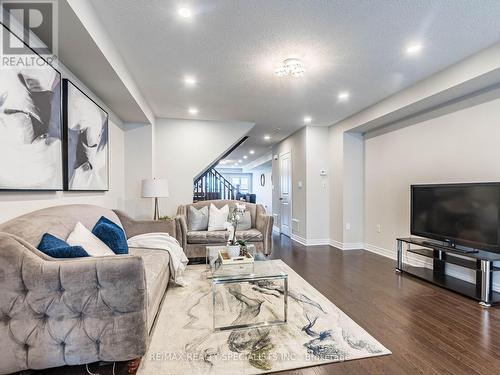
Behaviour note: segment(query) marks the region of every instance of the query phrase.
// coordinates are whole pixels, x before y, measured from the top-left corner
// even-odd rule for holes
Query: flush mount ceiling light
[[[265,135],[264,138],[264,140],[269,140],[272,138],[268,135]]]
[[[192,107],[188,109],[189,114],[193,115],[197,115],[199,112],[197,108],[193,107]]]
[[[301,60],[296,58],[289,58],[283,61],[282,65],[275,70],[275,74],[280,77],[290,76],[293,77],[301,77],[305,74],[305,69]]]
[[[305,124],[310,124],[312,122],[312,118],[309,116],[305,116],[303,120]]]
[[[192,13],[191,9],[190,9],[186,7],[180,7],[177,12],[180,17],[185,18],[190,18],[192,17]]]

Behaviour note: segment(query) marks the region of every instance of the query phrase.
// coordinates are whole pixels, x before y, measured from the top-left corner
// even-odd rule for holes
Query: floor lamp
[[[160,217],[159,211],[158,198],[169,197],[168,180],[160,178],[158,179],[148,179],[142,180],[142,197],[147,198],[155,198],[154,220],[158,220]]]

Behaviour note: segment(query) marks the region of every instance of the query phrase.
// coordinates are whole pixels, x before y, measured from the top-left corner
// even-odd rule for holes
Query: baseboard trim
[[[357,250],[364,249],[364,244],[362,243],[342,243],[338,241],[331,239],[330,239],[328,243],[331,246],[341,250]]]
[[[305,246],[311,246],[328,245],[330,240],[326,239],[307,239],[302,237],[295,234],[291,234],[290,238],[294,241],[299,243]]]

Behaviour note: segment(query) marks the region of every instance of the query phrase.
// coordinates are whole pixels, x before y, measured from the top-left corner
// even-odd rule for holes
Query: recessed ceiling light
[[[264,140],[270,140],[271,139],[270,135],[265,135],[264,138]]]
[[[254,150],[250,150],[249,152],[250,154],[254,154],[256,152]]]
[[[243,159],[248,159],[248,157],[249,156],[245,155],[244,154]]]
[[[305,116],[303,119],[304,123],[306,124],[310,124],[312,122],[312,118],[309,116]]]
[[[341,92],[340,92],[337,97],[339,101],[344,101],[348,100],[350,96],[349,92],[345,91]]]
[[[192,17],[192,13],[191,9],[190,9],[186,7],[182,7],[178,9],[178,14],[179,16],[184,18],[188,18]]]
[[[194,107],[190,107],[188,111],[189,113],[189,114],[193,115],[197,115],[199,113],[198,109]]]
[[[413,43],[415,44],[411,44],[406,47],[406,54],[410,56],[418,55],[422,50],[423,49],[423,45],[420,43]]]
[[[242,163],[242,160],[240,159],[239,158],[238,163]]]
[[[186,75],[184,78],[184,83],[188,86],[193,86],[197,84],[197,81],[195,77],[194,76]]]

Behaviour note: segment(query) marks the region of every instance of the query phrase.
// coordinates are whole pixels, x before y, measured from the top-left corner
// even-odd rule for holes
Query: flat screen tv
[[[451,246],[460,245],[500,253],[500,183],[472,183],[464,184],[411,185],[411,234],[446,242]]]

